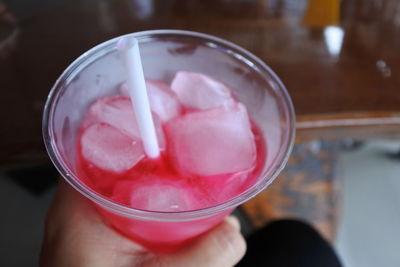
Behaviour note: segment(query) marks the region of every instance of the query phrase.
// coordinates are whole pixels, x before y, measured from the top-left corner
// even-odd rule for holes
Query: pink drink
[[[254,184],[265,162],[265,144],[260,132],[255,124],[250,122],[245,106],[236,100],[226,86],[204,75],[186,72],[178,72],[170,87],[161,81],[146,81],[162,155],[157,160],[146,158],[135,120],[130,99],[126,96],[125,87],[121,87],[121,95],[99,98],[89,109],[84,119],[78,144],[78,161],[79,175],[92,189],[118,203],[137,209],[162,212],[177,212],[202,209],[225,202],[242,193]],[[210,228],[210,224],[217,224],[226,213],[194,222],[162,224],[136,220],[126,220],[107,212],[102,213],[123,233],[154,251],[163,252],[174,250]]]
[[[69,184],[90,200],[103,216],[105,222],[133,240],[156,252],[172,251],[215,226],[237,206],[253,197],[268,186],[284,167],[293,145],[294,135],[294,109],[284,85],[266,64],[246,50],[234,44],[216,37],[200,33],[175,30],[157,30],[128,34],[139,41],[141,57],[145,76],[152,80],[147,81],[151,108],[162,152],[159,160],[152,161],[145,158],[130,102],[122,85],[127,80],[125,66],[117,50],[119,37],[102,43],[86,52],[73,62],[58,78],[49,95],[45,106],[43,120],[43,136],[49,156],[60,173]],[[207,75],[203,76],[191,76],[180,70]]]

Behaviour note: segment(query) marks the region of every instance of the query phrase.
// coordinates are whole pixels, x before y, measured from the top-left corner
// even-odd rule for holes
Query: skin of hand
[[[163,266],[190,267],[201,266],[216,267],[233,266],[244,256],[246,249],[246,244],[240,232],[240,225],[237,219],[231,216],[227,217],[223,222],[185,247],[175,252],[168,254],[155,254],[145,250],[137,244],[121,235],[106,224],[86,198],[81,195],[63,181],[61,181],[46,219],[45,233],[40,258],[40,266],[45,267],[55,266],[60,267],[94,267],[111,266],[115,267],[156,266]]]

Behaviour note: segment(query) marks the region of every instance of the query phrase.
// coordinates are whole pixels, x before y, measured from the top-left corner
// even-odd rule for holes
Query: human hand
[[[243,256],[246,249],[246,244],[240,233],[240,226],[238,220],[232,216],[228,217],[219,225],[187,246],[173,253],[167,254],[157,254],[147,251],[137,244],[121,235],[105,224],[88,200],[81,195],[63,181],[61,181],[46,220],[46,226],[40,261],[41,267],[55,266],[59,267],[70,266],[77,267],[128,266],[132,267],[139,266],[211,266],[234,266]]]

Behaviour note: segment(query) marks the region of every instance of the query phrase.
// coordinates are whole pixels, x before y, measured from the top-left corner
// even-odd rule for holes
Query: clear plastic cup
[[[231,88],[238,99],[246,106],[253,121],[259,126],[266,144],[266,161],[256,182],[246,191],[223,203],[199,210],[178,212],[160,212],[139,210],[116,203],[94,191],[81,180],[77,171],[76,145],[81,121],[89,107],[98,97],[117,94],[118,86],[126,80],[123,63],[116,49],[117,38],[105,42],[93,48],[82,55],[71,64],[57,80],[48,97],[45,107],[43,119],[43,134],[46,147],[52,161],[65,180],[83,195],[92,201],[97,209],[114,228],[123,234],[155,252],[164,252],[173,251],[216,225],[237,206],[253,197],[268,186],[280,172],[286,163],[292,148],[295,134],[295,117],[292,102],[283,84],[270,68],[258,58],[239,46],[216,37],[200,33],[176,30],[155,30],[129,34],[139,40],[145,78],[163,80],[169,83],[177,71],[183,70],[203,73],[224,83]]]

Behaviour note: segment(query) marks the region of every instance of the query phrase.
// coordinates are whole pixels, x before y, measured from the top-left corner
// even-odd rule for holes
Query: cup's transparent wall
[[[259,66],[244,56],[221,45],[212,41],[188,36],[165,35],[161,37],[155,35],[139,37],[141,55],[146,78],[163,80],[169,83],[177,71],[183,70],[203,73],[223,82],[231,88],[240,101],[246,105],[250,115],[261,129],[267,144],[267,161],[259,179],[269,179],[283,159],[279,152],[283,147],[288,148],[288,134],[291,130],[290,108],[282,95],[282,89],[273,74],[260,70]],[[89,107],[98,97],[103,96],[117,94],[119,85],[126,80],[125,73],[121,59],[115,48],[115,41],[86,56],[60,77],[61,81],[55,89],[57,93],[53,105],[53,117],[48,126],[54,128],[50,141],[58,152],[57,158],[52,160],[62,161],[74,175],[78,177],[76,165],[76,144],[81,120]],[[100,207],[102,213],[115,228],[134,239],[158,251],[163,251],[166,244],[179,243],[200,234],[216,224],[231,210],[199,220],[183,222],[172,222],[150,221],[128,218]],[[153,224],[153,236],[155,231],[163,231],[162,239],[152,240],[147,237],[149,225]],[[71,175],[63,172],[64,178],[71,179]]]

